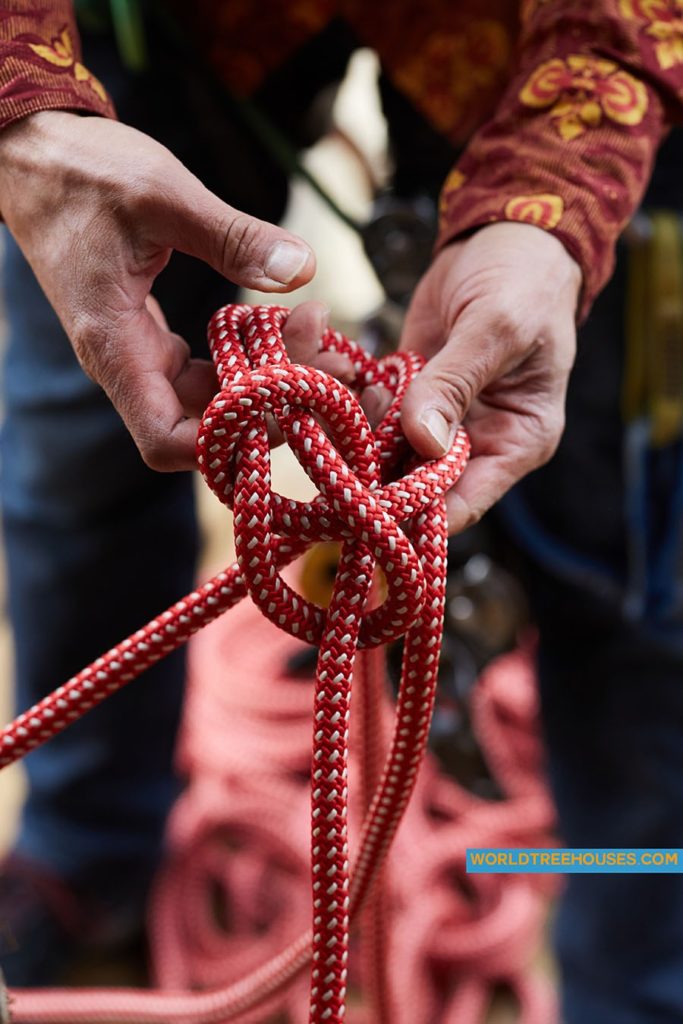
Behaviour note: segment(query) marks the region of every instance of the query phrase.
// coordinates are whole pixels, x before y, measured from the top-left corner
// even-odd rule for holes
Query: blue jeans
[[[192,587],[197,541],[190,474],[161,475],[147,469],[106,396],[80,369],[66,337],[15,243],[6,235],[4,282],[9,334],[4,376],[6,414],[0,442],[2,459],[2,510],[7,566],[9,611],[16,645],[16,706],[25,709]],[[134,877],[144,886],[159,857],[159,845],[168,809],[177,792],[177,782],[170,768],[183,691],[184,657],[178,652],[25,760],[30,788],[18,838],[18,850],[79,881],[109,877],[113,894],[116,876],[124,886]]]

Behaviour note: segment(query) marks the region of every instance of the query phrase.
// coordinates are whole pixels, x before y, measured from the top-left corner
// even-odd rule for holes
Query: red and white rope
[[[235,982],[297,935],[308,909],[307,772],[310,755],[310,680],[289,672],[287,665],[302,655],[305,646],[266,623],[254,607],[245,603],[194,639],[190,649],[188,688],[178,765],[188,783],[171,816],[167,856],[150,905],[150,943],[156,983],[163,989],[204,988]],[[467,875],[465,863],[466,846],[550,846],[554,841],[554,812],[545,787],[532,649],[504,656],[492,664],[477,683],[472,710],[474,728],[505,796],[495,801],[475,797],[437,769],[434,757],[427,756],[389,857],[359,921],[360,945],[354,940],[350,968],[352,998],[346,1015],[351,1024],[485,1024],[498,989],[509,989],[519,1006],[518,1024],[553,1024],[558,1020],[552,986],[532,965],[541,945],[546,919],[549,875]],[[354,679],[354,706],[350,745],[350,836],[354,848],[381,769],[390,738],[393,709],[382,672],[380,648],[362,652]],[[305,979],[298,979],[267,1008],[293,1023],[306,1019],[308,994]],[[259,1024],[269,1018],[262,1005],[248,1023]]]
[[[287,311],[273,307],[231,306],[219,311],[210,322],[209,339],[221,389],[205,413],[198,438],[199,465],[210,487],[234,512],[237,562],[120,644],[0,732],[0,767],[9,764],[58,732],[183,642],[247,593],[269,619],[293,635],[320,646],[314,706],[311,812],[313,929],[230,988],[201,994],[136,992],[12,993],[12,1015],[15,1022],[74,1024],[79,1021],[121,1022],[174,1021],[196,1024],[234,1020],[272,996],[311,960],[310,1021],[339,1024],[344,1016],[348,966],[349,922],[361,907],[377,875],[411,795],[426,745],[436,684],[442,626],[446,563],[446,517],[444,495],[463,472],[470,446],[461,429],[446,457],[421,465],[412,458],[398,426],[404,392],[422,364],[416,355],[396,354],[377,362],[339,334],[326,331],[322,348],[348,354],[356,370],[355,393],[372,383],[384,385],[394,397],[391,406],[374,437],[355,394],[323,371],[290,363],[281,336]],[[348,869],[348,731],[351,678],[357,648],[377,646],[404,635],[404,664],[391,749],[365,820],[353,872]],[[280,568],[317,540],[341,540],[341,558],[331,603],[325,611],[303,598],[281,579]],[[296,502],[273,493],[271,486],[266,415],[272,415],[320,494],[311,502]],[[386,599],[369,611],[367,601],[375,566],[380,565],[386,580]]]

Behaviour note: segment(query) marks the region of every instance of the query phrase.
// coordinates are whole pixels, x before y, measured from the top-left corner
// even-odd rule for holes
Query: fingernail
[[[266,275],[272,280],[281,284],[289,284],[299,275],[309,258],[309,250],[288,242],[279,242],[273,247],[268,257],[265,269]]]
[[[440,454],[446,454],[450,449],[455,433],[455,426],[451,426],[441,412],[434,408],[430,408],[423,412],[419,419],[420,424],[423,426],[433,439],[439,450]]]
[[[375,428],[384,418],[391,403],[391,396],[387,389],[380,384],[371,384],[360,396],[360,403],[367,417],[371,427]]]

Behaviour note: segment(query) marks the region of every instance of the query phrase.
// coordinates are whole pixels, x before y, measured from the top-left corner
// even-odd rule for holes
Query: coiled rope
[[[310,679],[290,670],[305,652],[304,645],[270,626],[252,605],[245,603],[195,638],[190,650],[187,697],[177,763],[188,784],[170,816],[168,853],[150,902],[150,946],[156,984],[162,989],[205,988],[233,982],[281,948],[306,925],[309,860],[306,836],[310,750]],[[552,1024],[558,1020],[553,985],[533,967],[547,915],[550,876],[466,874],[465,853],[467,846],[550,846],[553,841],[554,809],[545,787],[532,646],[496,659],[478,680],[471,710],[475,732],[506,798],[497,801],[478,797],[441,772],[428,753],[386,864],[362,915],[350,962],[351,997],[345,1019],[352,1024],[485,1024],[501,988],[512,995],[519,1024]],[[371,799],[390,737],[393,708],[383,678],[380,648],[362,652],[355,676],[349,752],[351,847],[356,845],[365,809]],[[244,1022],[260,1024],[269,1019],[306,1020],[308,996],[306,978],[300,978]]]
[[[311,962],[310,1017],[312,1024],[340,1024],[344,1017],[348,967],[349,929],[377,876],[410,797],[425,750],[436,685],[442,627],[446,566],[446,492],[462,474],[470,450],[467,435],[460,429],[447,456],[421,465],[412,458],[399,428],[401,400],[422,363],[416,355],[401,352],[377,362],[340,334],[327,331],[321,348],[346,354],[354,362],[356,393],[371,383],[384,385],[394,398],[374,437],[355,395],[328,374],[289,362],[281,336],[287,311],[273,307],[225,306],[209,325],[209,341],[221,388],[202,419],[198,440],[198,463],[209,486],[234,513],[237,562],[104,655],[0,732],[0,768],[51,738],[249,593],[266,617],[290,633],[320,647],[314,699],[311,808],[313,928],[239,983],[201,994],[123,991],[11,992],[12,1020],[40,1024],[175,1022],[209,1024],[234,1020],[270,998]],[[350,872],[347,836],[349,695],[355,650],[379,646],[404,635],[404,662],[389,755],[362,827],[358,855]],[[317,540],[341,540],[340,564],[329,609],[323,610],[292,591],[278,570]],[[298,502],[272,493],[266,414],[272,415],[320,494],[311,502]],[[380,565],[386,581],[386,598],[378,608],[366,609],[375,566]]]

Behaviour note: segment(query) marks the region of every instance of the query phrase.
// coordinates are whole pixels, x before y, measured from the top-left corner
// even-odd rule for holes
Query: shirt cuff
[[[64,25],[56,35],[47,40],[30,31],[22,33],[9,40],[0,40],[0,129],[38,111],[53,109],[81,111],[107,117],[116,117],[114,107],[101,83],[79,60],[69,26]]]

